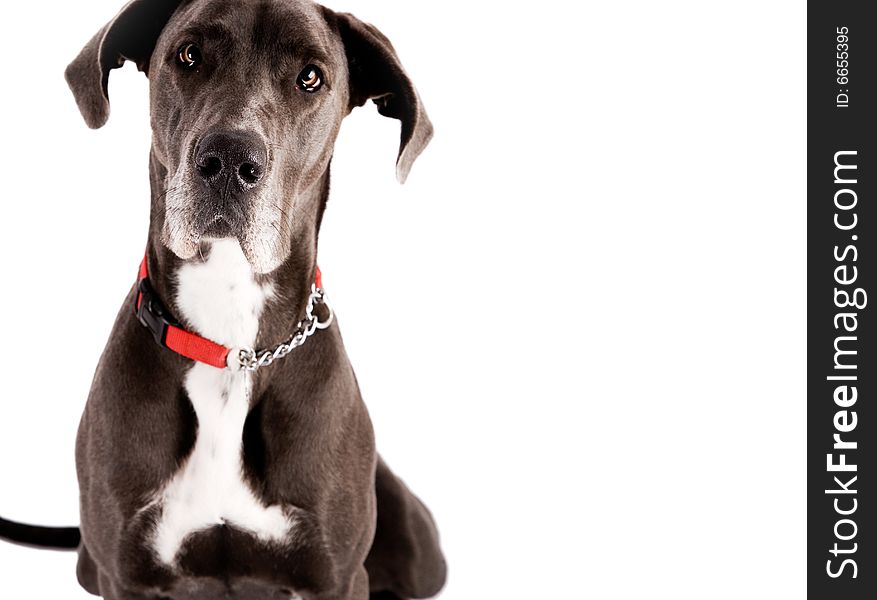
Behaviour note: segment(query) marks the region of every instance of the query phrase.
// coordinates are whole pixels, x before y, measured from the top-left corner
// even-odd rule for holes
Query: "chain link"
[[[240,348],[237,354],[238,369],[245,371],[254,372],[259,369],[271,365],[274,361],[284,358],[295,349],[304,344],[307,339],[319,330],[328,328],[334,320],[334,314],[323,290],[312,285],[311,291],[306,309],[306,317],[298,323],[294,332],[286,341],[280,344],[273,349],[257,350],[250,348]],[[328,317],[322,322],[314,312],[322,304],[328,311]]]

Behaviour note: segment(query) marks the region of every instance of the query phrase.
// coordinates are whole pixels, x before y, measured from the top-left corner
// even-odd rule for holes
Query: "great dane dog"
[[[329,167],[341,121],[352,109],[373,99],[381,114],[402,121],[397,176],[403,182],[433,131],[418,95],[387,38],[371,25],[305,0],[133,0],[91,39],[67,69],[66,77],[87,125],[100,128],[109,115],[108,76],[129,59],[149,77],[151,116],[151,215],[147,249],[138,280],[120,311],[97,370],[78,433],[76,455],[81,497],[81,529],[38,528],[0,520],[0,537],[33,545],[78,548],[78,580],[87,591],[111,600],[302,598],[312,600],[387,600],[431,597],[443,587],[447,571],[431,514],[376,454],[372,426],[319,281],[316,243],[329,189]]]

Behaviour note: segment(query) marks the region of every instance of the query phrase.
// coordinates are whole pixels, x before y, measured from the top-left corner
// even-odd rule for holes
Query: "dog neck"
[[[290,254],[277,269],[268,274],[256,274],[246,260],[237,239],[203,240],[200,251],[193,259],[183,260],[170,251],[161,241],[165,210],[166,169],[153,152],[150,161],[150,174],[152,197],[147,258],[151,283],[156,292],[175,317],[190,331],[224,346],[259,348],[273,346],[286,339],[304,315],[316,269],[317,242],[319,227],[328,196],[329,168],[309,191],[315,197],[301,199],[319,207],[314,224],[302,231],[297,230]]]

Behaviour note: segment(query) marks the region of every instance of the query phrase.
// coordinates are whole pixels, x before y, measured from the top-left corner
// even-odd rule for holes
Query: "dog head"
[[[160,220],[161,242],[182,259],[193,258],[204,240],[236,236],[254,271],[267,274],[285,261],[297,240],[315,240],[333,147],[343,117],[371,98],[381,114],[401,120],[401,142],[397,163],[397,178],[403,183],[413,163],[430,139],[433,130],[417,93],[386,36],[350,15],[337,13],[306,0],[134,0],[94,36],[68,68],[65,75],[88,126],[101,127],[109,116],[108,78],[110,71],[130,59],[149,77],[153,155],[161,168],[163,189],[153,193],[153,218]]]

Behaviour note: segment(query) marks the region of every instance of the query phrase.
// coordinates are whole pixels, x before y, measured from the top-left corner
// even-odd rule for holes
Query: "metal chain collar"
[[[266,349],[257,351],[251,348],[240,348],[237,353],[237,365],[230,364],[230,368],[237,368],[244,371],[254,372],[263,367],[270,365],[275,361],[285,357],[301,345],[318,330],[327,329],[332,323],[334,319],[334,313],[326,298],[324,291],[312,284],[305,318],[297,324],[295,332],[284,342],[272,349]],[[324,305],[328,312],[327,318],[321,321],[314,311],[320,305]],[[234,351],[228,355],[231,359],[234,355]]]

